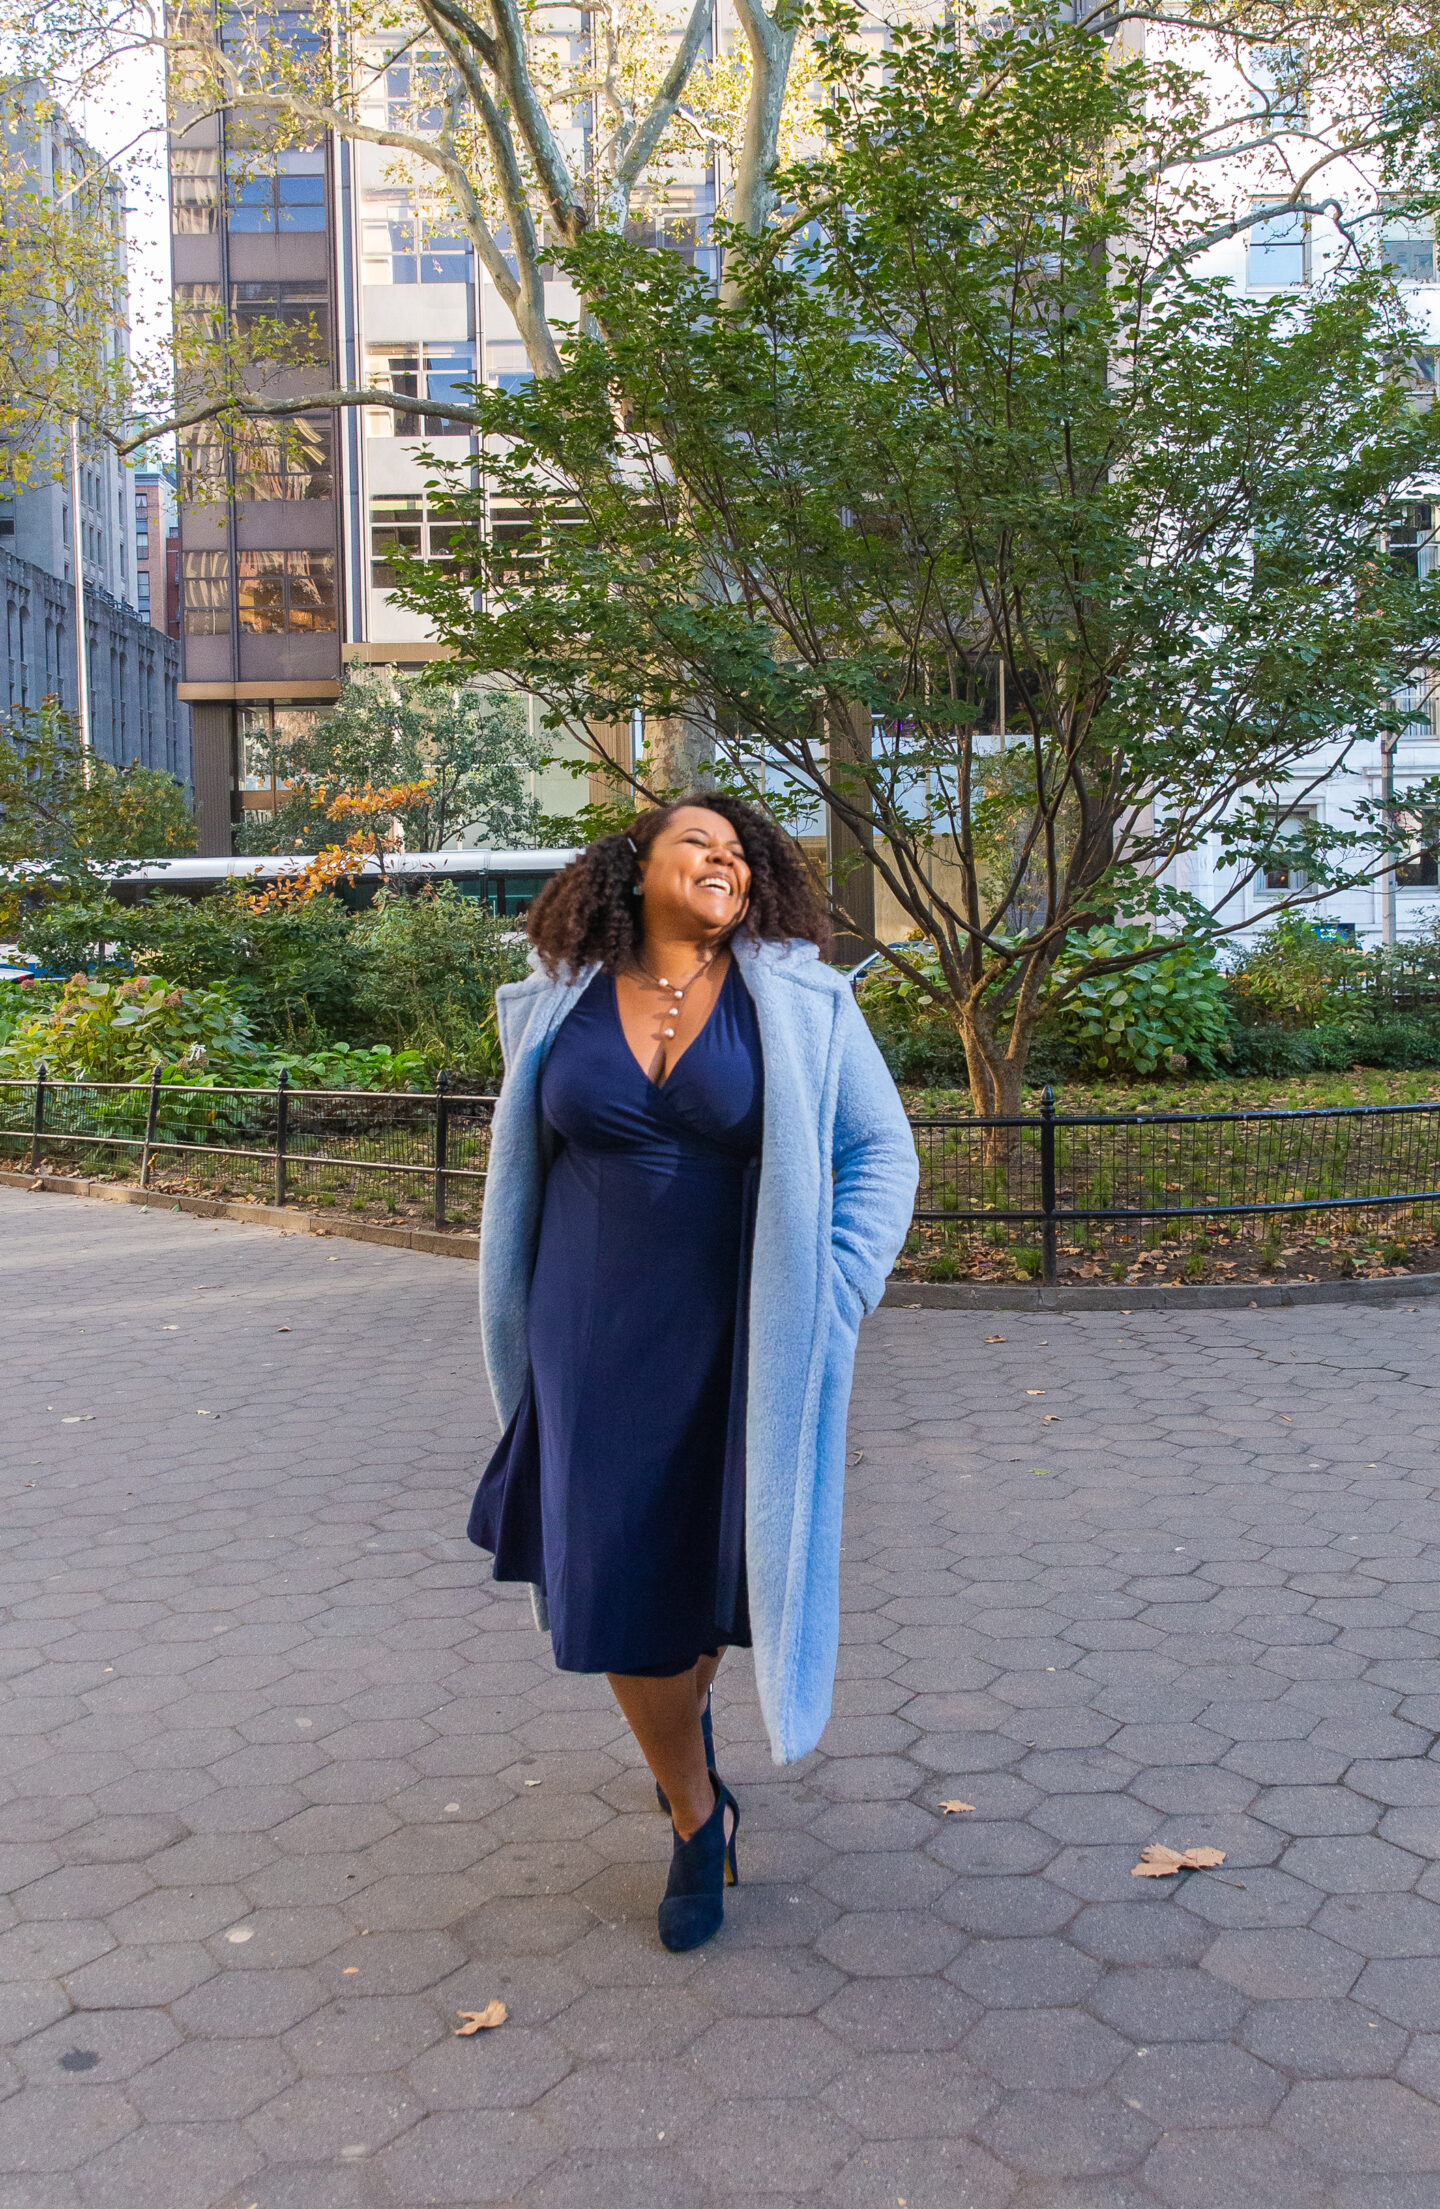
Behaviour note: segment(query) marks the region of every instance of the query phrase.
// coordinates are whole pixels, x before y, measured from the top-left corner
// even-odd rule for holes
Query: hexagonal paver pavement
[[[7,1419],[0,1445],[0,2199],[7,2209],[398,2209],[444,2204],[589,2209],[1440,2209],[1440,1309],[1343,1306],[1288,1312],[988,1316],[889,1308],[865,1326],[853,1412],[836,1714],[819,1753],[784,1771],[769,1762],[746,1659],[729,1659],[716,1700],[720,1763],[743,1803],[740,1885],[713,1947],[669,1958],[653,1930],[668,1844],[645,1773],[601,1682],[557,1675],[520,1592],[495,1589],[461,1533],[472,1482],[493,1441],[468,1267],[369,1246],[0,1191]],[[1162,1881],[1131,1876],[1147,1842],[1222,1848],[1223,1866]],[[456,2039],[457,2013],[502,2000],[501,2030]]]

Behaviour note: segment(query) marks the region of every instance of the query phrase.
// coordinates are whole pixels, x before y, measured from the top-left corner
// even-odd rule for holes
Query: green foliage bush
[[[1280,916],[1230,971],[1229,984],[1232,998],[1241,1019],[1291,1030],[1311,1029],[1336,1020],[1361,1000],[1366,980],[1367,958],[1353,943],[1318,936],[1311,921],[1294,914]]]
[[[156,973],[187,989],[226,988],[246,1013],[259,1037],[297,1049],[313,1049],[332,1037],[353,1034],[362,954],[349,914],[337,898],[322,897],[288,911],[256,912],[239,885],[197,900],[164,895],[130,907],[108,896],[49,906],[26,916],[20,932],[20,947],[50,969],[68,973],[91,966]]]
[[[46,895],[64,898],[94,893],[97,867],[128,860],[193,852],[196,836],[184,788],[172,775],[138,766],[120,768],[82,753],[74,720],[51,697],[37,709],[18,708],[0,714],[0,869],[38,868]],[[0,875],[0,923],[7,934],[19,917],[19,877]]]
[[[336,897],[317,897],[297,907],[256,912],[240,888],[196,901],[164,896],[131,908],[108,896],[50,904],[24,918],[21,947],[54,971],[94,970],[97,980],[112,984],[134,975],[153,976],[190,997],[219,991],[245,1022],[266,1080],[288,1064],[293,1082],[319,1086],[425,1086],[442,1066],[472,1079],[494,1080],[502,1070],[494,1019],[494,988],[526,972],[525,955],[513,926],[449,886],[416,896],[383,893],[371,908],[352,915]]]
[[[1225,980],[1208,942],[1188,938],[1155,960],[1080,981],[1062,1002],[1052,1021],[1058,1035],[1073,1042],[1083,1054],[1088,1072],[1149,1075],[1179,1055],[1211,1071],[1231,1032]],[[1054,978],[1062,986],[1068,973],[1095,959],[1116,958],[1142,949],[1154,938],[1144,922],[1100,924],[1070,939]]]
[[[1187,942],[1150,963],[1083,982],[1039,1026],[1027,1067],[1027,1079],[1034,1085],[1082,1073],[1149,1074],[1164,1066],[1176,1053],[1211,1071],[1232,1030],[1224,979],[1207,945]],[[916,983],[888,968],[878,969],[861,984],[861,1003],[893,1074],[904,1082],[933,1087],[962,1086],[967,1078],[963,1043],[951,1020]],[[1103,924],[1074,939],[1055,975],[1057,985],[1083,963],[1141,948],[1149,936],[1143,923]],[[938,961],[929,946],[909,945],[905,955],[918,969],[939,979]]]
[[[447,885],[437,892],[413,896],[384,893],[351,924],[360,960],[354,1014],[359,1028],[426,1053],[432,1062],[497,1079],[503,1070],[495,1024],[494,991],[500,983],[522,977],[527,970],[526,954],[512,923],[500,922],[485,906]]]
[[[1367,948],[1317,935],[1311,922],[1297,915],[1282,916],[1236,964],[1227,980],[1239,1023],[1224,1054],[1229,1071],[1264,1075],[1346,1070],[1357,1065],[1399,1072],[1440,1067],[1440,919],[1433,919],[1423,934],[1404,943]]]
[[[247,1015],[223,989],[178,989],[159,976],[137,975],[121,981],[76,974],[54,1001],[19,1022],[0,1051],[0,1072],[22,1078],[31,1077],[42,1063],[55,1079],[131,1082],[147,1079],[157,1064],[173,1080],[224,1084],[255,1081],[261,1074],[261,1059]]]
[[[1291,1030],[1273,1022],[1239,1026],[1233,1031],[1224,1054],[1223,1071],[1237,1077],[1277,1078],[1314,1072],[1347,1071],[1356,1061],[1356,1051],[1349,1031],[1341,1025],[1329,1024],[1305,1030]]]
[[[899,1082],[937,1088],[965,1086],[968,1076],[963,1040],[950,1017],[916,983],[887,964],[879,964],[865,976],[857,988],[859,1002],[893,1077]],[[907,963],[940,982],[939,960],[930,944],[915,941],[902,946]]]

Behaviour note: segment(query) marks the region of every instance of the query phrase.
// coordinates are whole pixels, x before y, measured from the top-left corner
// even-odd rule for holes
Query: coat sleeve
[[[840,1045],[832,1158],[834,1177],[831,1250],[838,1270],[868,1314],[879,1304],[887,1277],[910,1227],[919,1167],[912,1134],[899,1093],[849,988],[838,1006]]]

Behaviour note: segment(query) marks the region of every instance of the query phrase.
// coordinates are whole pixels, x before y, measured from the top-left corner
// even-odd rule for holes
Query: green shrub
[[[1349,1063],[1396,1071],[1416,1071],[1440,1067],[1440,1018],[1381,1013],[1368,1019],[1358,1018],[1348,1023],[1345,1033],[1350,1047]]]
[[[1081,983],[1057,1009],[1045,1015],[1032,1041],[1025,1081],[1034,1088],[1085,1073],[1152,1073],[1178,1052],[1210,1071],[1231,1030],[1224,979],[1206,945],[1186,943],[1153,962]],[[916,983],[888,968],[879,968],[861,983],[859,1001],[894,1078],[924,1088],[961,1087],[967,1080],[965,1051],[954,1022]],[[1104,924],[1073,940],[1055,976],[1057,985],[1086,960],[1140,948],[1149,938],[1144,924]],[[904,948],[910,962],[939,982],[939,962],[929,945],[911,944]]]
[[[54,1002],[18,1024],[0,1051],[0,1072],[26,1079],[43,1063],[56,1079],[131,1082],[145,1080],[158,1064],[170,1078],[197,1083],[255,1082],[264,1068],[246,1015],[224,991],[174,988],[158,977],[140,975],[118,982],[76,974]]]
[[[1229,1038],[1231,1024],[1226,997],[1226,981],[1207,942],[1186,940],[1152,961],[1081,981],[1064,1001],[1052,1023],[1058,1035],[1076,1044],[1096,1072],[1151,1074],[1180,1053],[1210,1071]],[[1154,938],[1146,923],[1103,923],[1070,940],[1055,975],[1058,984],[1088,960],[1119,956],[1142,948]]]
[[[1361,1003],[1367,979],[1367,958],[1354,944],[1318,935],[1312,922],[1296,915],[1282,915],[1246,952],[1227,977],[1231,996],[1241,1019],[1297,1031],[1338,1022]]]
[[[502,1068],[494,1020],[494,988],[526,972],[524,949],[513,927],[449,886],[415,896],[382,894],[371,908],[352,915],[336,897],[320,896],[298,906],[256,912],[240,886],[196,901],[167,896],[130,908],[109,897],[57,902],[25,917],[21,947],[60,972],[95,968],[103,980],[144,972],[188,991],[221,989],[246,1018],[258,1043],[268,1046],[273,1068],[289,1064],[293,1081],[312,1086],[425,1086],[443,1065],[481,1079],[497,1078]]]
[[[1416,937],[1390,945],[1374,946],[1366,955],[1366,998],[1377,1013],[1381,1011],[1440,1016],[1440,914],[1432,910],[1425,917],[1428,924]]]
[[[97,964],[156,974],[187,989],[224,988],[247,1014],[258,1036],[302,1048],[354,1033],[358,979],[363,957],[346,908],[336,899],[322,896],[294,909],[256,912],[239,885],[197,900],[165,895],[131,907],[108,898],[54,904],[25,917],[20,946],[50,968],[70,972]]]
[[[1391,1071],[1421,1071],[1440,1066],[1440,1019],[1401,1015],[1373,1015],[1358,1006],[1344,1022],[1332,1021],[1305,1029],[1291,1029],[1273,1024],[1239,1026],[1232,1034],[1223,1054],[1224,1071],[1230,1075],[1275,1078],[1317,1072],[1345,1072],[1358,1065]]]
[[[522,977],[528,969],[525,950],[512,922],[499,921],[485,906],[448,886],[416,896],[381,894],[373,907],[354,918],[354,938],[361,956],[356,994],[356,1020],[366,1032],[426,1054],[433,1066],[446,1065],[472,1075],[499,1076],[501,1064],[494,1012],[494,992],[497,984]]]
[[[1237,1027],[1232,1033],[1222,1055],[1226,1074],[1272,1078],[1315,1072],[1347,1071],[1356,1061],[1356,1051],[1349,1029],[1336,1023],[1297,1032],[1274,1024]]]

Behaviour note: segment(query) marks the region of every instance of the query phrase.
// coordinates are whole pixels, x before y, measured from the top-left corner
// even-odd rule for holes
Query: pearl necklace
[[[637,954],[636,964],[642,976],[653,986],[673,995],[674,1003],[662,1009],[661,1018],[678,1021],[687,994],[694,985],[712,967],[716,953],[712,951],[684,983],[671,983],[665,975],[652,976]],[[673,1039],[676,1030],[673,1025],[662,1027],[662,1038]]]

